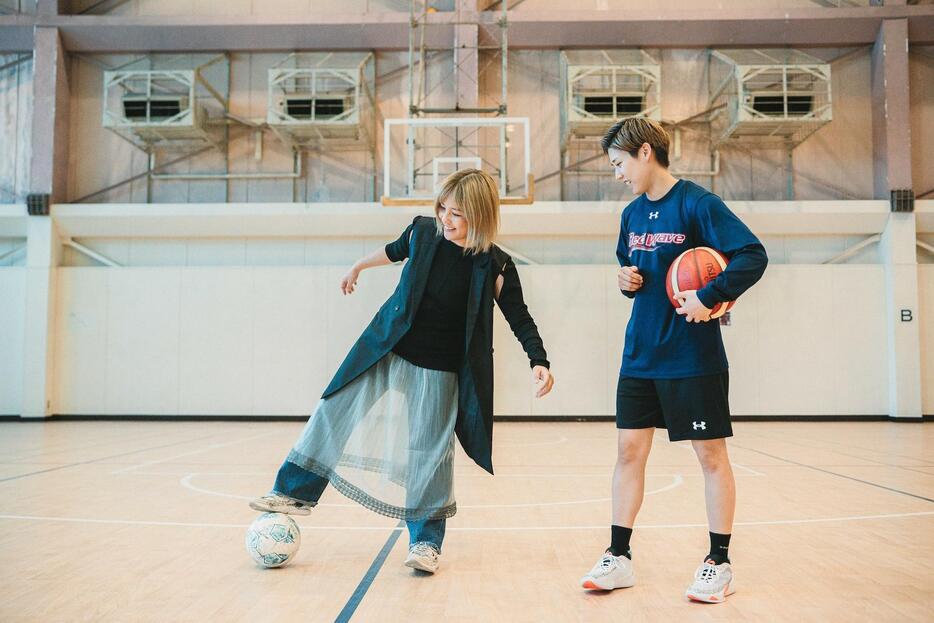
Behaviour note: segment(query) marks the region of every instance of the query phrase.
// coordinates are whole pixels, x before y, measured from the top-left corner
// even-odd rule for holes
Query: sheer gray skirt
[[[458,410],[458,383],[456,373],[421,368],[390,352],[368,370],[336,393],[320,401],[286,460],[325,478],[345,496],[380,514],[405,520],[438,519],[453,516],[456,511],[453,488],[454,428]]]

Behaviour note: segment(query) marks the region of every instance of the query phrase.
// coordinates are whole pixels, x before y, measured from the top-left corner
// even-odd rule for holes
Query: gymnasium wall
[[[698,0],[656,0],[649,5],[643,0],[583,0],[574,3],[573,8],[583,10],[634,11],[659,10],[673,10],[698,11]],[[819,8],[822,4],[827,9],[834,0],[826,2],[815,2],[815,0],[717,0],[713,2],[707,2],[705,8],[728,9],[805,8]],[[520,11],[567,10],[568,4],[563,0],[525,0],[514,9]],[[871,0],[844,0],[843,6],[869,6]]]
[[[25,212],[25,205],[0,205],[0,415],[17,415],[21,413],[22,404],[25,318],[24,314],[25,298],[26,270],[25,266],[26,252],[25,227],[19,225],[7,226],[4,217]]]
[[[72,414],[298,415],[308,413],[351,344],[395,285],[399,268],[390,267],[364,272],[358,292],[345,298],[337,288],[344,266],[276,267],[235,267],[59,268],[54,412]],[[887,406],[883,307],[876,305],[851,306],[851,293],[857,289],[869,300],[881,300],[884,282],[880,265],[777,265],[770,268],[765,279],[734,308],[731,326],[722,329],[734,370],[731,392],[735,414],[770,415],[884,415]],[[559,385],[546,400],[533,400],[527,359],[497,312],[496,338],[496,412],[501,415],[611,415],[620,354],[631,304],[615,288],[615,267],[603,265],[520,266],[528,303],[544,337]],[[810,301],[806,306],[788,301]]]
[[[128,238],[78,238],[81,244],[116,261],[122,266],[192,266],[337,265],[348,266],[386,241],[381,238],[366,237],[325,239],[310,237],[297,237],[288,239],[264,238],[151,238],[129,239]],[[498,240],[502,246],[537,264],[592,264],[607,265],[616,263],[617,235],[555,237],[506,235]],[[768,253],[771,264],[822,264],[865,240],[863,235],[813,235],[762,235],[761,239]],[[62,265],[72,267],[98,266],[99,262],[72,248],[65,248]],[[864,246],[846,261],[850,264],[879,264],[878,245]]]
[[[214,58],[214,54],[198,55],[156,55],[149,57],[122,55],[73,56],[70,67],[71,107],[69,176],[69,197],[73,202],[146,171],[148,155],[101,125],[103,73],[108,66],[129,69],[178,69],[191,68]],[[374,201],[379,197],[374,191],[374,177],[382,165],[382,127],[377,132],[375,157],[366,150],[316,151],[303,154],[301,179],[227,180],[154,180],[150,189],[149,203]],[[289,149],[270,132],[258,133],[237,123],[229,126],[229,143],[226,151],[212,150],[160,170],[160,174],[195,173],[218,173],[249,174],[292,173],[294,160]],[[285,58],[286,53],[231,53],[229,75],[230,113],[262,124],[266,119],[268,69]],[[400,71],[381,81],[378,88],[379,115],[392,118],[405,117],[406,71]],[[88,198],[93,203],[147,203],[147,184],[144,178]],[[224,94],[228,92],[228,71],[226,62],[221,61],[203,71],[206,80]],[[379,53],[377,61],[379,73],[387,73],[405,65],[407,53]],[[157,166],[186,154],[187,149],[167,152],[161,149],[157,155]],[[434,65],[428,73],[428,81],[440,81],[445,73],[440,65]],[[93,153],[108,154],[105,163],[85,156]],[[358,62],[362,54],[343,55]]]
[[[793,184],[795,199],[866,199],[872,197],[872,167],[870,61],[868,50],[822,48],[805,50],[832,63],[834,119],[793,151]],[[88,199],[92,202],[286,202],[373,201],[375,177],[381,172],[382,146],[378,139],[375,160],[365,151],[322,151],[305,154],[300,180],[162,180],[153,182],[147,199],[147,181],[141,179]],[[160,69],[193,67],[214,55],[72,55],[69,64],[71,107],[68,199],[74,201],[147,170],[147,155],[101,126],[102,75],[105,68]],[[531,117],[534,174],[540,177],[559,170],[558,50],[515,50],[509,53],[509,114]],[[15,150],[0,150],[0,203],[22,201],[27,188],[31,120],[32,62],[0,72],[0,144],[16,145]],[[687,176],[730,200],[786,200],[785,153],[781,150],[734,148],[723,147],[719,176]],[[243,126],[231,125],[227,151],[212,150],[166,169],[165,173],[269,173],[292,171],[292,154],[270,133],[261,136]],[[647,49],[662,65],[662,118],[674,122],[706,109],[709,89],[706,50]],[[918,196],[934,189],[934,158],[925,146],[934,142],[934,90],[923,88],[934,80],[934,47],[913,46],[909,59],[914,189]],[[364,10],[405,10],[405,2],[308,2],[148,2],[138,0],[121,4],[113,13],[146,15],[290,13]],[[267,69],[284,58],[284,53],[238,52],[230,54],[229,87],[232,113],[257,121],[265,117]],[[376,58],[378,109],[383,118],[405,117],[407,53],[378,52]],[[565,200],[628,200],[628,189],[616,184],[601,159],[585,166],[586,172],[566,174]],[[684,126],[682,158],[672,164],[675,171],[710,168],[710,137],[704,125]],[[227,66],[222,62],[207,68],[204,76],[224,94],[228,89]],[[556,175],[537,184],[538,200],[559,200],[561,191]],[[449,61],[441,57],[430,63],[426,79],[430,85],[446,79]],[[571,163],[596,153],[596,142],[572,144],[567,157]],[[492,63],[479,81],[492,92],[498,92],[498,63]],[[758,7],[815,6],[811,0],[760,0]],[[526,0],[516,11],[555,8],[558,0]],[[593,0],[593,8],[622,9],[629,0]],[[668,0],[659,8],[689,6],[688,0]],[[440,106],[451,89],[438,88],[433,96]],[[160,154],[159,163],[182,154]],[[401,154],[402,145],[392,144],[394,153]],[[261,140],[262,159],[254,158]],[[735,5],[748,7],[751,2],[736,0]],[[0,65],[14,57],[0,55]]]
[[[26,268],[0,265],[0,415],[16,415],[21,414],[23,386],[23,344],[25,324],[24,311]],[[0,255],[4,254],[4,242],[0,239]]]
[[[183,0],[131,0],[105,12],[111,15],[251,15],[270,14],[283,15],[308,13],[408,11],[408,3],[404,0],[262,0],[200,0],[196,2],[187,2]],[[743,8],[814,8],[819,6],[812,0],[718,0],[715,4],[716,8],[730,9]],[[645,0],[582,0],[574,3],[573,8],[580,10],[646,10]],[[526,0],[512,9],[519,11],[568,10],[568,5],[565,0]],[[651,4],[654,10],[697,10],[697,0],[657,0]],[[75,13],[94,5],[100,0],[75,0],[71,4]],[[453,10],[454,0],[443,2],[433,1],[431,5],[441,10]],[[869,6],[869,0],[848,0],[845,5]]]
[[[910,49],[909,62],[911,143],[912,180],[917,196],[934,197],[934,151],[931,147],[934,134],[934,63],[934,46],[915,46]]]
[[[868,51],[829,49],[810,49],[808,53],[828,61],[841,57],[831,64],[834,120],[792,151],[794,199],[872,199],[872,165],[870,63]],[[721,147],[721,171],[716,177],[683,175],[710,189],[727,199],[762,200],[787,200],[786,155],[784,149],[763,149],[737,145]],[[707,52],[703,50],[648,50],[662,65],[662,118],[667,121],[680,121],[708,108]],[[521,111],[540,99],[547,110],[557,111],[558,82],[551,51],[521,53],[513,65],[538,63],[537,71],[519,69],[515,78],[523,87],[511,101]],[[587,174],[566,174],[566,200],[630,199],[629,188],[618,186],[602,159],[586,165]],[[708,128],[702,125],[686,125],[682,132],[682,158],[671,162],[673,171],[711,170],[711,138]],[[539,149],[534,148],[536,172],[557,170],[558,166],[540,166],[540,158],[551,158],[558,132],[540,135]],[[572,142],[568,154],[569,162],[575,163],[599,152],[596,144]],[[534,89],[527,84],[536,80],[539,70],[544,75],[555,73],[549,88]],[[546,192],[557,192],[557,180],[548,180],[539,185]]]
[[[103,10],[109,15],[214,15],[222,12],[231,15],[266,15],[273,13],[280,15],[318,13],[348,13],[364,11],[376,12],[389,11],[408,11],[408,2],[404,0],[262,0],[200,0],[196,2],[186,2],[182,0],[132,0],[120,4],[111,10],[104,6]],[[715,7],[725,9],[772,8],[820,8],[813,0],[717,0]],[[629,11],[647,9],[644,0],[582,0],[573,4],[575,10]],[[509,10],[530,11],[569,10],[567,0],[525,0]],[[657,0],[651,4],[654,10],[689,10],[698,8],[697,0]],[[72,11],[78,12],[96,4],[100,0],[72,0]],[[442,11],[453,10],[454,0],[433,0],[430,5]],[[846,0],[842,6],[869,6],[871,0]]]
[[[919,279],[919,304],[921,351],[922,403],[922,412],[929,415],[934,414],[934,264],[930,262],[918,265]]]
[[[131,0],[120,4],[112,9],[105,7],[97,13],[112,15],[166,16],[218,16],[280,15],[284,16],[314,13],[340,13],[401,11],[408,12],[408,0],[200,0],[193,2],[182,0]],[[72,0],[72,12],[79,12],[95,4],[100,0]]]
[[[348,264],[386,241],[366,232],[328,239],[304,232],[293,237],[162,237],[76,236],[75,241],[124,265],[107,269],[77,250],[66,247],[59,273],[53,410],[58,413],[305,415],[350,344],[391,289],[398,268],[367,272],[363,288],[353,297],[340,297],[335,284]],[[885,414],[887,409],[882,265],[877,244],[868,245],[839,265],[823,264],[865,240],[864,230],[807,230],[789,202],[788,228],[761,234],[772,263],[765,280],[740,302],[723,332],[733,365],[733,411],[753,415]],[[500,318],[497,325],[497,413],[504,414],[610,414],[629,301],[614,294],[615,237],[611,227],[589,235],[504,235],[502,245],[537,264],[520,268],[530,302],[555,364],[559,387],[546,401],[532,401],[525,358]],[[304,154],[300,180],[136,181],[91,197],[87,203],[139,204],[290,203],[318,206],[339,202],[346,210],[377,198],[383,143],[377,139],[375,157],[363,151],[321,151]],[[824,48],[805,50],[832,63],[834,120],[793,151],[794,199],[829,199],[852,205],[873,195],[869,50]],[[69,56],[70,115],[69,199],[73,201],[147,170],[147,155],[101,126],[101,82],[105,68],[191,68],[215,55],[73,55]],[[538,177],[560,169],[558,50],[515,50],[509,53],[509,115],[530,115],[534,172]],[[0,73],[0,144],[14,149],[0,149],[0,203],[21,202],[29,187],[32,61]],[[205,0],[129,0],[112,12],[127,15],[298,15],[310,12],[406,11],[409,3],[398,0]],[[723,147],[719,176],[686,176],[727,198],[762,205],[787,198],[783,151]],[[0,259],[0,414],[18,413],[22,399],[24,256],[21,252]],[[269,173],[291,171],[292,155],[274,136],[231,125],[229,145],[169,167],[165,173]],[[914,46],[909,53],[913,183],[919,198],[934,188],[934,90],[934,47]],[[706,50],[647,49],[662,65],[662,118],[674,122],[705,109],[709,92]],[[238,51],[205,71],[208,80],[230,96],[231,113],[250,119],[265,118],[267,70],[286,55]],[[934,258],[918,251],[924,413],[934,411],[934,294]],[[566,175],[565,201],[602,201],[616,206],[632,198],[628,188],[615,182],[601,159]],[[378,109],[383,118],[405,117],[407,53],[378,52],[376,59]],[[682,158],[672,163],[676,172],[710,167],[708,129],[701,125],[684,127]],[[722,0],[720,8],[818,7],[812,0]],[[535,206],[563,210],[558,175],[538,183]],[[645,6],[644,0],[582,0],[574,8],[618,11]],[[524,0],[516,11],[543,11],[567,7],[562,0]],[[446,80],[448,60],[430,62],[426,79],[431,85]],[[481,94],[498,91],[497,63],[480,77]],[[695,9],[694,0],[657,0],[653,10]],[[570,163],[597,153],[594,141],[569,150]],[[23,238],[0,238],[0,258],[23,243]],[[450,89],[438,88],[434,104],[450,104]],[[918,228],[918,239],[934,246],[934,232]],[[96,4],[96,0],[71,2],[76,12]],[[843,304],[857,290],[864,305]],[[159,154],[160,162],[180,154]],[[398,157],[403,145],[390,146]],[[15,57],[0,56],[1,66]]]
[[[795,199],[872,199],[872,172],[870,66],[868,50],[815,49],[808,52],[833,62],[834,120],[793,151]],[[69,197],[72,202],[147,170],[147,155],[101,126],[102,77],[105,67],[118,67],[138,59],[129,69],[189,68],[206,61],[213,55],[158,55],[147,58],[124,55],[74,55],[70,62],[71,107]],[[365,151],[321,151],[305,154],[300,180],[154,180],[149,199],[153,203],[190,202],[374,201],[374,176],[382,173],[381,127],[375,163]],[[560,169],[558,50],[520,51],[509,52],[509,115],[530,117],[533,173],[539,178]],[[785,152],[779,149],[723,148],[719,176],[686,176],[730,199],[757,200],[786,200]],[[214,149],[166,169],[164,173],[218,173],[228,166],[232,173],[291,172],[292,155],[272,133],[262,135],[236,124],[230,126],[230,142],[225,154]],[[704,50],[648,49],[662,65],[662,119],[678,121],[707,108],[707,54]],[[266,118],[267,69],[284,58],[284,54],[238,52],[230,55],[230,106],[232,114],[255,120]],[[405,117],[407,53],[381,52],[376,54],[376,98],[382,118]],[[565,200],[628,200],[629,189],[615,183],[602,159],[585,166],[586,172],[566,174]],[[711,166],[710,137],[705,125],[688,125],[683,129],[683,156],[672,165],[675,171],[708,170]],[[90,198],[89,202],[130,203],[147,202],[147,181],[141,179]],[[537,200],[560,200],[560,178],[556,175],[537,183]],[[567,154],[570,163],[593,156],[598,148],[595,140],[573,143]],[[221,62],[206,69],[205,77],[224,94],[228,80],[226,64]],[[429,64],[426,80],[430,86],[446,79],[449,62],[440,57]],[[498,63],[492,63],[480,80],[490,92],[498,92]],[[450,89],[437,88],[432,105],[450,105]],[[911,105],[923,109],[934,101],[934,95],[918,92]],[[392,142],[393,157],[402,158],[402,140]],[[159,154],[159,164],[184,153]],[[922,124],[919,142],[934,131]],[[254,159],[259,140],[262,144],[262,159]],[[106,154],[106,159],[89,158],[87,154]]]
[[[25,260],[25,247],[26,239],[18,236],[8,236],[0,235],[0,268],[5,267],[20,266],[24,264]]]
[[[33,61],[29,59],[0,71],[0,204],[23,202],[28,191],[30,176],[29,167],[31,151],[32,99]],[[0,67],[13,63],[24,54],[0,54]]]
[[[386,276],[375,276],[355,301],[341,299],[336,287],[326,287],[340,278],[341,268],[242,268],[62,269],[58,326],[60,332],[56,347],[57,410],[66,413],[221,414],[294,414],[308,411],[353,339],[346,331],[359,330],[378,299],[392,291]],[[382,272],[399,272],[389,267]]]

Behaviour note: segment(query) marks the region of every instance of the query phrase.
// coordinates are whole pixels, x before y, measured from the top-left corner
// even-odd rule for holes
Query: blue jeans
[[[329,482],[327,479],[286,460],[277,474],[273,492],[310,504],[316,505]],[[409,542],[410,546],[418,542],[428,542],[437,548],[440,553],[445,533],[446,519],[425,519],[406,522],[409,534]]]

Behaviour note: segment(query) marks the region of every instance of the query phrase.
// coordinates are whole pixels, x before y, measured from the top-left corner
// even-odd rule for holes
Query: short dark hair
[[[601,146],[606,154],[610,148],[620,149],[635,157],[643,144],[648,143],[652,149],[659,164],[665,168],[669,166],[670,135],[659,122],[642,117],[630,117],[622,120],[613,125],[601,140]]]

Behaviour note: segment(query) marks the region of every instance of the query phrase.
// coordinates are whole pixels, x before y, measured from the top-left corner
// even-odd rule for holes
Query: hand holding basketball
[[[717,278],[727,267],[729,260],[719,252],[709,247],[699,247],[686,250],[674,260],[669,268],[666,280],[666,292],[671,303],[679,315],[685,315],[687,322],[703,322],[723,316],[734,305],[733,301],[715,303],[712,309],[703,305],[696,295],[696,291],[702,289]]]
[[[618,269],[618,283],[620,290],[628,292],[634,292],[643,286],[643,279],[642,275],[638,273],[638,267],[634,266],[625,266]]]
[[[685,316],[686,322],[708,322],[711,318],[712,310],[703,305],[697,296],[696,290],[686,290],[679,293],[676,297],[681,306],[676,309],[676,313]]]

